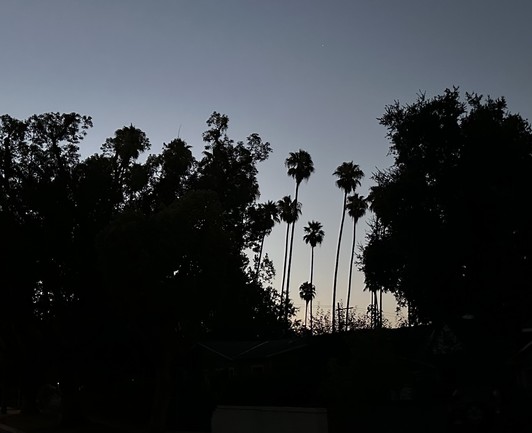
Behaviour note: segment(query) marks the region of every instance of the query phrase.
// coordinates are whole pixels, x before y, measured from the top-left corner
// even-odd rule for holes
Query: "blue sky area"
[[[81,146],[84,157],[94,152],[115,130],[131,123],[148,133],[154,151],[180,134],[199,156],[204,147],[200,137],[210,114],[216,110],[230,116],[230,137],[239,140],[256,131],[275,149],[270,159],[260,166],[261,201],[276,200],[294,191],[293,180],[287,177],[284,162],[289,152],[304,148],[313,156],[316,172],[300,190],[303,213],[296,230],[291,291],[300,306],[297,287],[308,278],[309,249],[301,240],[307,220],[321,220],[327,237],[316,253],[317,304],[329,309],[342,196],[334,183],[333,170],[344,161],[354,161],[367,173],[359,192],[365,195],[372,184],[371,173],[391,165],[385,131],[376,120],[393,101],[412,102],[420,91],[431,97],[454,85],[465,91],[506,97],[511,111],[531,118],[532,84],[532,1],[454,0],[266,0],[3,0],[0,6],[0,49],[3,59],[0,71],[0,112],[20,118],[47,111],[76,112],[93,116],[94,126]],[[280,285],[285,226],[277,226],[264,247],[279,271],[276,286]],[[351,225],[346,227],[340,266],[338,299],[345,301],[351,231]],[[369,293],[363,293],[363,276],[358,271],[353,285],[355,305],[364,310],[369,302]],[[362,243],[368,226],[361,220],[357,229],[357,239]],[[389,299],[384,309],[393,320],[394,303]]]

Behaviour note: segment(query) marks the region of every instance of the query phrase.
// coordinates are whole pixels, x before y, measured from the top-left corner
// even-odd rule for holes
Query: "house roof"
[[[224,358],[230,360],[240,360],[246,359],[269,358],[288,352],[300,349],[308,345],[300,339],[284,339],[282,340],[252,341],[222,341],[202,342],[197,345]]]

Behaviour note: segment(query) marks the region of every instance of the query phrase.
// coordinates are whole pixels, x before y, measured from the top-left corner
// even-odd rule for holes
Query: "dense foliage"
[[[532,275],[532,209],[528,203],[532,192],[532,131],[528,122],[518,115],[508,112],[505,100],[466,94],[465,101],[461,100],[458,90],[454,89],[432,99],[421,95],[415,103],[404,106],[396,103],[388,107],[379,122],[387,128],[395,162],[393,166],[374,175],[375,185],[371,190],[371,206],[375,216],[361,263],[369,290],[388,290],[410,308],[413,318],[419,321],[437,321],[463,317],[474,318],[486,323],[523,325],[527,322],[532,302],[530,283]]]
[[[105,377],[104,371],[96,371],[102,348],[120,342],[121,356],[133,358],[140,349],[153,372],[164,372],[177,350],[200,338],[270,338],[285,331],[280,300],[261,273],[251,272],[246,251],[260,246],[267,231],[257,220],[258,197],[257,164],[266,159],[272,149],[256,134],[236,143],[227,136],[228,117],[215,112],[207,121],[208,129],[204,134],[205,149],[200,160],[194,158],[189,146],[180,138],[163,145],[161,153],[146,155],[151,145],[144,132],[132,125],[120,129],[101,146],[101,151],[85,159],[81,159],[78,146],[93,123],[90,117],[74,114],[47,113],[20,120],[5,115],[0,118],[0,225],[2,244],[0,251],[0,341],[9,352],[14,376],[22,377],[30,388],[40,381],[60,380],[73,386],[94,377]],[[131,373],[126,367],[118,376]],[[164,376],[155,378],[162,383]]]

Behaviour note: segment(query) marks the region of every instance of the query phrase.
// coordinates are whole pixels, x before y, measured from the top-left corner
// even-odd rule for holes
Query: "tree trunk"
[[[308,306],[309,302],[307,301],[306,300],[305,313],[305,320],[304,325],[306,329],[307,327],[307,322],[308,310]]]
[[[311,247],[311,264],[310,279],[311,287],[313,284],[313,278],[314,258],[314,247]],[[310,304],[310,325],[311,335],[313,331],[313,300],[311,297]]]
[[[354,260],[355,251],[356,233],[356,223],[357,223],[356,219],[353,219],[353,237],[351,255],[349,270],[348,285],[347,299],[346,308],[346,320],[345,318],[346,327],[348,326],[348,322],[349,308],[351,288],[352,278],[352,272]]]
[[[334,333],[336,330],[335,303],[336,305],[336,294],[337,280],[339,260],[342,234],[345,217],[345,205],[347,196],[347,192],[345,192],[344,195],[342,207],[342,216],[339,233],[335,265],[334,277],[333,286],[332,312],[332,332]]]
[[[285,241],[285,249],[284,254],[283,269],[283,273],[281,291],[281,298],[280,302],[281,308],[281,317],[282,317],[284,310],[284,296],[283,298],[285,285],[286,271],[287,265],[288,245],[289,239],[290,225],[291,224],[287,223],[287,227]]]
[[[289,295],[290,279],[292,259],[293,249],[293,245],[294,235],[296,222],[295,220],[291,225],[292,227],[290,241],[290,248],[288,260],[288,266],[286,282],[286,297],[285,314],[285,318],[286,328],[288,331],[288,321]],[[299,184],[296,182],[295,199],[294,198],[296,216],[297,216],[298,194]]]
[[[370,302],[371,307],[371,311],[370,315],[371,319],[370,321],[371,325],[371,329],[375,329],[377,327],[375,321],[375,292],[373,289],[371,292],[371,304]]]
[[[383,292],[381,286],[380,292],[379,311],[379,327],[382,328],[383,322],[383,313],[382,296]]]

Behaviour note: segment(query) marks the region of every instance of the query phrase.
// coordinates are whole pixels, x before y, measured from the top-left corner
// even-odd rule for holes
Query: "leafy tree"
[[[253,338],[271,338],[280,337],[286,334],[285,324],[283,318],[284,314],[285,304],[280,294],[272,286],[273,277],[275,276],[275,270],[272,262],[266,253],[262,262],[258,282],[261,284],[257,292],[260,299],[255,305],[254,310],[255,321],[260,324],[260,328],[256,329],[256,334]],[[297,310],[291,301],[289,307],[289,317],[293,317]],[[295,326],[295,322],[293,322],[291,327]],[[252,278],[256,278],[253,274]]]
[[[272,201],[267,201],[249,209],[249,213],[251,229],[251,232],[255,234],[259,237],[258,242],[259,242],[258,249],[258,256],[255,271],[256,277],[258,277],[260,269],[263,249],[265,237],[269,235],[276,223],[280,221],[278,208],[276,203]]]
[[[339,260],[342,235],[345,217],[348,194],[352,192],[359,186],[364,174],[357,164],[350,162],[345,162],[338,166],[333,175],[337,177],[336,183],[337,187],[343,190],[342,212],[342,216],[340,225],[336,256],[333,286],[332,313],[332,327],[333,333],[336,329],[335,325],[336,323],[335,317],[336,299],[337,280]]]
[[[2,277],[4,281],[2,285],[2,302],[0,307],[4,323],[8,322],[12,312],[20,309],[31,297],[22,287],[32,283],[26,282],[24,276],[31,275],[32,271],[19,276],[17,269],[23,269],[23,263],[31,258],[30,239],[23,234],[29,233],[25,224],[28,219],[28,203],[24,200],[22,187],[28,176],[28,159],[25,155],[29,152],[30,147],[27,141],[27,123],[3,114],[0,118],[0,210],[2,242],[0,261],[2,265]],[[21,294],[26,292],[26,296]]]
[[[125,206],[121,206],[114,220],[99,237],[101,263],[105,264],[105,281],[116,305],[121,305],[122,314],[140,336],[152,360],[157,388],[152,423],[154,429],[162,430],[168,399],[172,361],[197,338],[271,338],[282,328],[279,318],[281,302],[264,278],[264,268],[269,262],[261,263],[261,274],[246,272],[249,261],[244,251],[260,242],[271,228],[272,215],[268,219],[265,211],[272,209],[272,204],[258,205],[259,187],[257,179],[257,164],[267,158],[271,148],[256,134],[251,134],[245,142],[235,142],[228,137],[228,117],[215,112],[207,122],[209,129],[202,135],[206,143],[202,158],[197,162],[193,159],[188,146],[184,141],[177,139],[164,146],[161,154],[148,157],[143,165],[145,177],[140,177],[139,194],[125,196]],[[181,342],[177,349],[173,344],[176,339]],[[295,314],[291,305],[289,315]]]
[[[39,148],[40,152],[35,152],[35,156],[38,162],[45,163],[40,168],[42,174],[46,174],[50,176],[64,177],[68,175],[71,170],[79,160],[78,145],[85,136],[88,129],[92,127],[92,119],[88,116],[82,116],[76,113],[63,114],[57,113],[46,113],[41,115],[35,115],[30,117],[27,122],[28,126],[28,131],[34,151]]]
[[[64,351],[70,351],[76,342],[67,338],[70,330],[78,329],[75,319],[80,297],[78,289],[79,274],[74,271],[76,264],[75,255],[78,238],[78,228],[76,188],[79,144],[92,124],[91,117],[75,114],[46,113],[32,116],[23,122],[7,115],[1,116],[0,139],[0,220],[2,243],[0,261],[2,281],[0,285],[4,308],[0,308],[3,324],[0,328],[0,338],[10,342],[9,351],[18,370],[11,373],[22,378],[22,387],[27,410],[37,410],[33,404],[38,383],[47,375],[57,374],[55,348],[62,345]],[[73,365],[63,368],[65,391],[64,400],[68,401]]]
[[[300,185],[303,180],[308,180],[310,176],[314,171],[314,167],[312,159],[309,153],[300,149],[298,152],[291,152],[285,161],[285,165],[287,168],[287,174],[294,179],[296,184],[295,189],[295,195],[294,202],[298,204],[298,194]],[[285,316],[285,320],[288,322],[288,305],[290,281],[291,268],[293,248],[293,243],[296,219],[291,223],[290,248],[288,258],[288,265],[286,281],[286,292],[287,308]]]
[[[74,114],[45,113],[22,121],[6,115],[0,117],[0,263],[1,269],[0,340],[7,343],[15,375],[24,379],[25,400],[31,403],[39,381],[60,378],[65,406],[64,420],[74,413],[71,403],[81,381],[97,384],[101,377],[130,377],[133,366],[124,366],[123,357],[142,364],[144,378],[155,384],[152,414],[152,431],[162,430],[176,358],[184,353],[196,338],[270,338],[285,329],[280,313],[286,308],[263,275],[274,273],[273,265],[265,258],[261,266],[262,276],[253,279],[246,272],[248,261],[245,250],[264,235],[264,226],[249,224],[258,195],[257,164],[267,158],[272,148],[255,133],[248,136],[247,141],[235,143],[227,137],[228,117],[214,112],[208,121],[209,130],[203,135],[206,145],[203,158],[196,162],[187,143],[177,138],[164,145],[161,154],[144,156],[151,145],[145,133],[132,125],[120,129],[102,145],[101,152],[80,161],[78,145],[92,125],[90,117]],[[102,347],[116,345],[119,340],[125,351],[114,351],[112,363],[123,367],[111,372],[95,354],[102,354]],[[294,314],[294,306],[289,304],[289,316]]]
[[[245,221],[249,207],[259,196],[259,188],[257,177],[258,170],[256,165],[266,159],[271,151],[271,145],[267,142],[263,142],[257,134],[251,134],[247,139],[246,143],[240,141],[236,143],[227,136],[228,122],[227,116],[214,112],[206,123],[210,127],[203,135],[203,140],[206,142],[204,156],[198,164],[197,178],[192,184],[193,188],[213,190],[219,197],[226,217],[224,221],[229,232],[234,232],[234,227],[239,227],[239,236],[234,238],[236,248],[240,247],[240,243],[245,237]]]
[[[147,159],[150,165],[155,167],[153,179],[153,190],[158,206],[169,206],[186,192],[189,186],[190,181],[193,175],[193,171],[197,163],[192,155],[191,148],[184,140],[178,138],[171,141],[167,144],[163,144],[161,155],[151,156]]]
[[[111,173],[112,191],[114,195],[114,201],[117,206],[129,205],[134,206],[133,202],[138,202],[147,191],[146,190],[150,176],[149,164],[144,164],[137,162],[140,155],[149,150],[150,146],[149,140],[144,132],[132,125],[117,130],[112,138],[108,138],[101,148],[103,157],[107,158],[110,164]]]
[[[349,324],[348,320],[350,297],[351,292],[352,272],[355,259],[356,230],[357,221],[364,216],[367,208],[367,204],[365,198],[356,193],[355,193],[347,197],[346,209],[349,215],[353,220],[353,236],[351,252],[351,256],[349,268],[348,286],[346,308],[346,324]]]
[[[305,282],[300,285],[299,290],[299,294],[301,299],[305,301],[305,317],[304,324],[305,328],[307,327],[308,307],[309,303],[314,299],[316,293],[315,286],[309,282]]]
[[[374,174],[375,185],[371,192],[373,209],[380,223],[372,228],[361,260],[368,288],[381,287],[394,293],[400,302],[409,304],[418,321],[446,321],[466,316],[474,318],[487,326],[522,325],[529,321],[527,312],[532,304],[529,282],[532,276],[531,256],[532,232],[529,222],[532,215],[526,199],[532,191],[532,131],[529,123],[520,116],[509,112],[505,100],[469,94],[462,100],[456,88],[430,99],[421,94],[413,104],[401,105],[397,102],[387,108],[379,122],[387,128],[395,163],[392,167]]]
[[[305,243],[310,244],[311,248],[310,280],[310,284],[313,285],[314,261],[314,248],[322,243],[324,238],[324,232],[322,228],[322,224],[317,221],[309,221],[307,226],[304,229],[304,233],[303,239]],[[312,306],[313,298],[310,298],[310,315],[311,333],[313,329],[313,310]]]
[[[26,313],[33,314],[34,307],[39,309],[43,315],[56,315],[73,297],[74,291],[71,283],[64,278],[72,265],[71,260],[76,223],[75,182],[75,170],[79,160],[78,145],[92,125],[90,117],[74,114],[45,113],[41,115],[35,115],[24,121],[2,116],[1,132],[0,171],[1,186],[0,203],[0,217],[2,221],[5,260],[2,260],[6,290],[10,292],[15,310],[21,308],[16,314],[23,318]]]

